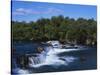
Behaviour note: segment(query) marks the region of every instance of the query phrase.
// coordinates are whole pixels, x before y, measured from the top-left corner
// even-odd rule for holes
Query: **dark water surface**
[[[52,48],[47,47],[49,46],[43,45],[42,45],[34,43],[15,43],[17,44],[13,44],[15,45],[13,46],[16,50],[13,56],[12,57],[12,73],[13,75],[17,74],[30,73],[37,73],[52,72],[66,71],[81,70],[85,70],[96,69],[97,67],[97,48],[95,47],[91,47],[81,48],[74,50],[72,49],[68,50],[70,49],[65,49],[65,51],[61,51],[64,49],[55,49],[58,50],[62,50],[58,52],[54,51],[56,50]],[[20,64],[18,64],[16,58],[18,57],[20,57],[27,54],[29,54],[32,56],[27,57],[28,64],[27,64],[28,66],[24,68],[20,67]],[[43,54],[38,55],[38,57],[35,56],[34,58],[32,55],[37,54],[37,50],[35,49],[39,46],[40,46],[44,47],[45,51],[44,50]],[[51,50],[51,53],[48,52]]]

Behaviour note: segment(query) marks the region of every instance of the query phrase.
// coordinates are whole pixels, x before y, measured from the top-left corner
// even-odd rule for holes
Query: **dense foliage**
[[[28,23],[24,22],[22,22],[12,21],[12,40],[15,41],[40,41],[55,40],[59,40],[61,42],[71,43],[80,44],[92,45],[96,45],[97,39],[97,22],[93,19],[89,19],[79,18],[76,20],[72,18],[61,16],[63,15],[58,15],[60,16],[52,16],[49,20],[48,18],[44,18],[38,19],[38,20],[34,22],[34,21]]]

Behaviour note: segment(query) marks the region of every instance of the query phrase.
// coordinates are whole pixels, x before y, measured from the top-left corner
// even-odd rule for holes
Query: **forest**
[[[50,18],[41,18],[36,21],[32,21],[27,23],[28,22],[23,21],[23,22],[14,21],[10,22],[12,23],[11,27],[12,31],[11,30],[12,34],[12,41],[42,41],[57,40],[61,42],[62,43],[70,43],[77,44],[92,45],[96,45],[97,43],[97,24],[96,20],[92,19],[94,18],[89,19],[81,18],[81,17],[77,19],[72,18],[68,17],[64,17],[63,15],[58,15],[60,16],[53,16]]]

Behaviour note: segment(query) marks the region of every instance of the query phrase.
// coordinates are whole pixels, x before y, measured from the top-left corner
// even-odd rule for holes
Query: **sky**
[[[95,6],[88,5],[84,5],[68,4],[63,4],[53,3],[37,2],[20,1],[12,1],[12,11],[11,13],[13,22],[14,21],[21,21],[19,22],[24,21],[28,22],[33,21],[35,21],[41,18],[51,18],[53,16],[63,15],[64,17],[68,17],[72,18],[77,19],[81,17],[81,18],[90,19],[92,18],[96,20],[97,18],[97,7]]]

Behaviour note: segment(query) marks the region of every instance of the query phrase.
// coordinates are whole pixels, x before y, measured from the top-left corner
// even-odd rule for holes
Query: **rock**
[[[20,56],[19,56],[15,59],[18,59],[16,61],[18,65],[19,63],[20,68],[27,68],[28,64],[28,57],[24,55]]]
[[[42,47],[38,47],[37,50],[40,54],[42,51],[44,51],[44,48]]]

